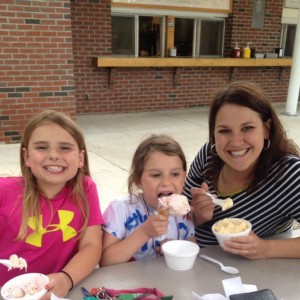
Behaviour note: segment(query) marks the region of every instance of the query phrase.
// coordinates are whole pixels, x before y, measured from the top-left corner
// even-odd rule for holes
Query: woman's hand
[[[168,220],[168,216],[158,215],[151,215],[141,227],[146,235],[150,238],[159,236],[164,235],[167,231],[169,222]]]
[[[240,255],[248,259],[259,259],[266,258],[268,253],[269,245],[268,241],[260,238],[253,232],[251,232],[249,236],[243,237],[239,237],[231,238],[231,240],[228,240],[224,241],[224,250],[231,253],[235,254]]]
[[[191,204],[194,216],[194,220],[195,226],[198,226],[212,219],[215,205],[212,201],[205,193],[208,192],[208,187],[206,183],[202,183],[201,188],[197,188],[195,187],[191,188],[191,192],[192,198]]]

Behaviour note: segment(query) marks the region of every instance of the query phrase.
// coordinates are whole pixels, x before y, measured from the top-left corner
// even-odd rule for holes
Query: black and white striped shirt
[[[264,184],[254,191],[249,191],[245,190],[230,196],[233,200],[234,206],[228,210],[222,212],[221,207],[216,206],[212,220],[195,228],[197,241],[201,247],[219,244],[211,230],[212,225],[218,220],[231,217],[240,218],[244,218],[252,223],[252,230],[261,238],[289,230],[294,220],[300,221],[300,158],[295,156],[288,156],[288,161],[283,170],[281,168],[280,161],[276,161],[271,167],[268,177]],[[208,144],[205,144],[198,153],[191,164],[185,184],[184,193],[191,200],[190,187],[199,187],[204,180],[203,175],[204,171],[211,162],[211,157],[209,153]],[[212,181],[205,180],[208,185],[210,193],[218,194]],[[279,171],[283,171],[283,176],[276,180],[275,176]],[[226,198],[219,195],[219,198]]]

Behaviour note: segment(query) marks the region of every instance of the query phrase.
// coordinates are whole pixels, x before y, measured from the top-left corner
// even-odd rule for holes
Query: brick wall
[[[174,75],[172,68],[113,68],[110,75],[110,86],[108,86],[108,71],[102,68],[97,68],[92,65],[92,56],[110,55],[110,0],[97,1],[77,0],[72,5],[72,20],[75,66],[77,114],[84,114],[135,112],[168,109],[176,109],[199,106],[209,104],[215,92],[223,85],[232,80],[244,79],[259,82],[266,90],[273,101],[284,102],[286,98],[290,68],[178,68]],[[280,22],[282,11],[283,0],[266,0],[265,29],[251,29],[252,1],[244,0],[234,0],[233,12],[226,24],[226,56],[229,56],[234,41],[238,41],[240,46],[245,46],[248,41],[252,42],[257,51],[272,52],[279,44],[281,26]]]
[[[103,92],[103,83],[107,81],[103,71],[96,68],[93,63],[93,57],[104,55],[111,55],[111,13],[110,0],[75,0],[71,2],[72,29],[72,33],[74,57],[74,67],[76,91],[76,95],[77,111],[82,114],[97,112],[108,112],[110,103],[108,98],[104,105],[105,100],[102,98]],[[95,105],[102,109],[94,109]],[[99,72],[101,73],[99,77]]]
[[[93,57],[111,54],[111,13],[110,0],[62,0],[58,1],[48,0],[40,1],[0,0],[0,39],[0,142],[18,142],[25,124],[32,115],[45,108],[58,109],[66,112],[76,119],[76,114],[114,113],[186,108],[209,104],[215,92],[223,85],[232,80],[244,79],[259,82],[266,90],[273,102],[285,102],[291,68],[179,68],[175,71],[171,68],[112,68],[109,86],[107,70],[95,67],[93,63]],[[252,1],[244,0],[234,0],[233,12],[226,21],[225,53],[228,57],[235,40],[243,47],[247,41],[252,42],[257,52],[272,52],[279,44],[281,26],[280,21],[284,0],[267,0],[264,30],[251,28]]]
[[[1,26],[0,33],[1,44],[0,49],[0,142],[19,142],[24,126],[32,115],[43,109],[58,109],[67,113],[72,117],[76,118],[76,106],[74,88],[73,62],[71,32],[70,9],[70,2],[65,0],[55,1],[32,1],[0,0],[0,22]]]
[[[284,0],[266,0],[265,7],[264,29],[252,28],[252,5],[253,1],[245,0],[233,0],[233,12],[226,21],[225,46],[225,56],[230,57],[231,50],[237,42],[239,47],[245,47],[248,41],[252,43],[250,47],[255,49],[257,53],[270,53],[274,52],[274,49],[280,46],[281,24],[281,18]]]

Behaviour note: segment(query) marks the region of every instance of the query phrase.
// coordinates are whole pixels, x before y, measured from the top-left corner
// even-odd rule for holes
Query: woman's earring
[[[211,152],[214,156],[218,156],[218,155],[215,148],[215,144],[212,144],[211,147]]]
[[[267,141],[267,145],[266,146],[265,145],[263,149],[265,150],[265,151],[269,149],[270,145],[271,144],[270,139],[266,139],[265,141]],[[265,144],[265,143],[264,142],[264,144]]]
[[[30,168],[31,166],[31,164],[28,160],[25,164],[26,166]]]

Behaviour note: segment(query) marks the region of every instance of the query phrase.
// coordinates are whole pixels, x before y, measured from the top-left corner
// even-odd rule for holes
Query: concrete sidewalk
[[[105,209],[110,201],[118,197],[127,193],[127,178],[133,153],[142,139],[152,133],[167,133],[174,137],[182,146],[187,158],[189,165],[199,149],[208,139],[208,125],[207,123],[209,107],[193,108],[193,109],[124,114],[116,115],[100,115],[78,116],[78,123],[85,135],[89,156],[90,166],[93,178],[98,185],[102,211]],[[19,144],[0,144],[0,176],[20,175],[19,160]],[[300,147],[300,135],[299,133],[300,126],[299,108],[297,116],[288,116],[281,114],[285,108],[284,104],[276,104],[275,107],[287,131],[288,136],[293,139]]]

